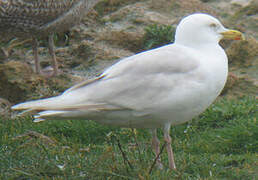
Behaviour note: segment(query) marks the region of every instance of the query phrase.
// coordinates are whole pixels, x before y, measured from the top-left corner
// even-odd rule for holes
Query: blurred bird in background
[[[55,32],[62,32],[78,24],[85,14],[87,14],[100,0],[0,0],[0,34],[3,36],[14,36],[25,39],[32,38],[32,47],[35,63],[35,67],[36,73],[40,74],[41,73],[38,54],[38,37],[48,37],[48,46],[49,52],[51,56],[52,61],[53,73],[49,76],[56,76],[58,73],[58,65],[55,54],[53,37]]]

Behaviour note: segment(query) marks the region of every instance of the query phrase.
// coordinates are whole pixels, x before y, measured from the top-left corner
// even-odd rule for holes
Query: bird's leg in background
[[[170,132],[170,128],[171,124],[166,124],[164,128],[164,139],[166,143],[166,147],[168,155],[169,164],[169,168],[172,169],[176,170],[174,169],[176,169],[174,158],[173,151],[171,145],[171,138],[169,132]]]
[[[35,66],[35,70],[37,74],[40,74],[40,65],[38,57],[38,40],[34,37],[33,36],[32,43],[32,47],[34,56]]]
[[[54,71],[52,75],[52,76],[56,76],[58,73],[58,66],[55,53],[55,49],[54,42],[53,37],[54,39],[54,35],[53,33],[49,35],[48,39],[49,47],[48,45],[50,56],[51,54],[52,62],[52,66]]]
[[[157,136],[157,129],[153,129],[151,130],[152,134],[152,146],[153,150],[155,153],[156,157],[159,156],[157,159],[156,164],[157,162],[157,167],[160,169],[164,168],[163,167],[162,162],[161,164],[160,151],[160,142]]]

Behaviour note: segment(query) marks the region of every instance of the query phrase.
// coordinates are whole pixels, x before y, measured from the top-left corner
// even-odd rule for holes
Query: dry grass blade
[[[17,137],[12,138],[12,140],[15,140],[25,137],[37,138],[43,140],[44,142],[45,143],[49,145],[49,144],[51,145],[55,145],[58,143],[54,140],[53,140],[50,138],[44,135],[34,131],[27,131],[27,132],[21,135],[15,136]]]
[[[163,151],[165,147],[166,143],[166,141],[162,146],[162,147],[159,153],[154,160],[154,162],[153,162],[149,171],[149,174],[151,174],[153,168],[157,161],[160,156],[160,155]]]
[[[32,176],[34,175],[21,170],[13,168],[10,168],[10,169],[22,174],[28,176]]]
[[[129,161],[125,153],[122,149],[121,143],[120,143],[119,139],[116,138],[116,140],[118,144],[119,150],[121,151],[124,161],[124,162],[126,166],[126,162],[127,162],[130,168],[133,169],[133,167]]]

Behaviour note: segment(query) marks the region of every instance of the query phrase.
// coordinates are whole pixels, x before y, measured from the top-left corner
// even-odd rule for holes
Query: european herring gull
[[[34,117],[36,121],[47,119],[74,119],[93,120],[104,124],[132,128],[150,128],[152,131],[152,138],[153,148],[156,155],[160,153],[159,142],[156,132],[157,128],[163,128],[169,162],[169,166],[172,170],[176,168],[171,144],[170,129],[171,125],[175,125],[183,123],[190,120],[201,113],[213,102],[223,89],[227,78],[228,70],[228,62],[227,57],[219,42],[222,38],[239,40],[244,38],[240,31],[226,29],[217,19],[207,14],[198,13],[190,15],[182,19],[177,27],[175,37],[175,43],[140,53],[123,59],[110,67],[99,76],[94,79],[88,80],[72,87],[59,96],[40,100],[26,102],[13,106],[12,109],[17,110],[21,110],[32,111],[37,113]],[[157,164],[162,167],[160,159],[158,159]]]

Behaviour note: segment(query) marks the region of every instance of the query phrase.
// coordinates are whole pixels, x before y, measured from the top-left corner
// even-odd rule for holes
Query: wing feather
[[[199,57],[198,52],[191,52],[191,50],[181,46],[172,45],[167,46],[135,55],[125,59],[107,69],[102,75],[93,79],[85,81],[72,87],[59,96],[47,99],[24,103],[14,106],[13,109],[20,110],[29,109],[39,111],[43,111],[73,112],[82,111],[86,112],[95,111],[112,111],[127,110],[141,113],[138,115],[151,113],[154,107],[159,107],[160,102],[167,102],[167,98],[171,96],[171,100],[176,99],[178,93],[178,89],[184,89],[186,84],[194,84],[198,83],[199,73],[198,74],[199,64]]]
[[[62,94],[65,94],[70,93],[70,92],[75,90],[86,86],[93,83],[98,81],[105,77],[105,75],[100,75],[102,76],[99,76],[95,78],[87,80],[86,80],[78,84],[73,86],[67,90]]]

